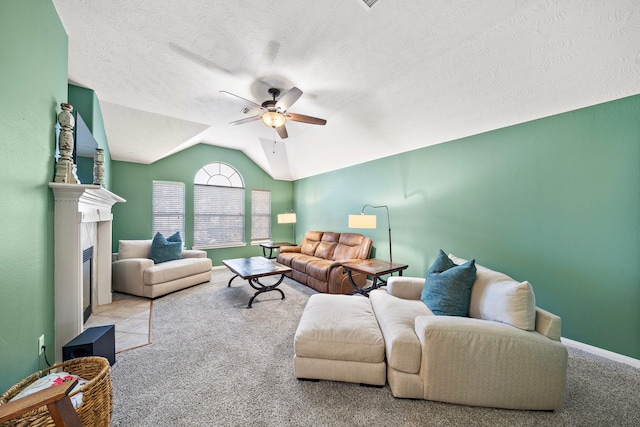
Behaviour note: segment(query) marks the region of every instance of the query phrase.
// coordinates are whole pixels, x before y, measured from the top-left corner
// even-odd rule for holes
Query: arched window
[[[237,170],[228,164],[216,162],[205,165],[199,169],[194,178],[194,248],[208,248],[238,246],[244,246],[244,220],[245,212],[244,207],[245,191],[243,178]]]

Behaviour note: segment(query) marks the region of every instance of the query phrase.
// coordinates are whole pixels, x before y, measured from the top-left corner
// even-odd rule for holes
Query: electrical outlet
[[[43,352],[43,348],[45,344],[45,339],[44,335],[41,335],[38,340],[38,353],[40,356]]]

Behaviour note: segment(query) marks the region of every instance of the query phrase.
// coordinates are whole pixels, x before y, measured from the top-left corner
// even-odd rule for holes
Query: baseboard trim
[[[566,338],[562,337],[561,340],[565,345],[577,348],[609,359],[615,361],[627,364],[635,368],[640,369],[640,360],[603,349]]]

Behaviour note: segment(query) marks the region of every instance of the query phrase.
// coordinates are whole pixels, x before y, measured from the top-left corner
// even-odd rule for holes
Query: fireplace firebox
[[[82,276],[83,298],[83,324],[86,323],[92,312],[92,288],[93,270],[92,266],[93,254],[93,246],[83,250],[82,256]]]

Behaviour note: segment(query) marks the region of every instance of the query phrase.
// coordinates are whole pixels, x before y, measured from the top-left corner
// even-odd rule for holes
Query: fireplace
[[[92,312],[92,292],[93,270],[92,266],[93,250],[93,246],[83,250],[82,256],[82,283],[83,293],[82,291],[83,299],[83,324],[86,323]]]
[[[55,200],[54,240],[55,254],[54,258],[55,342],[56,362],[62,362],[62,347],[83,332],[88,308],[110,303],[112,299],[111,284],[112,220],[112,205],[126,200],[97,185],[50,183]],[[90,259],[87,263],[85,250],[91,248]]]

